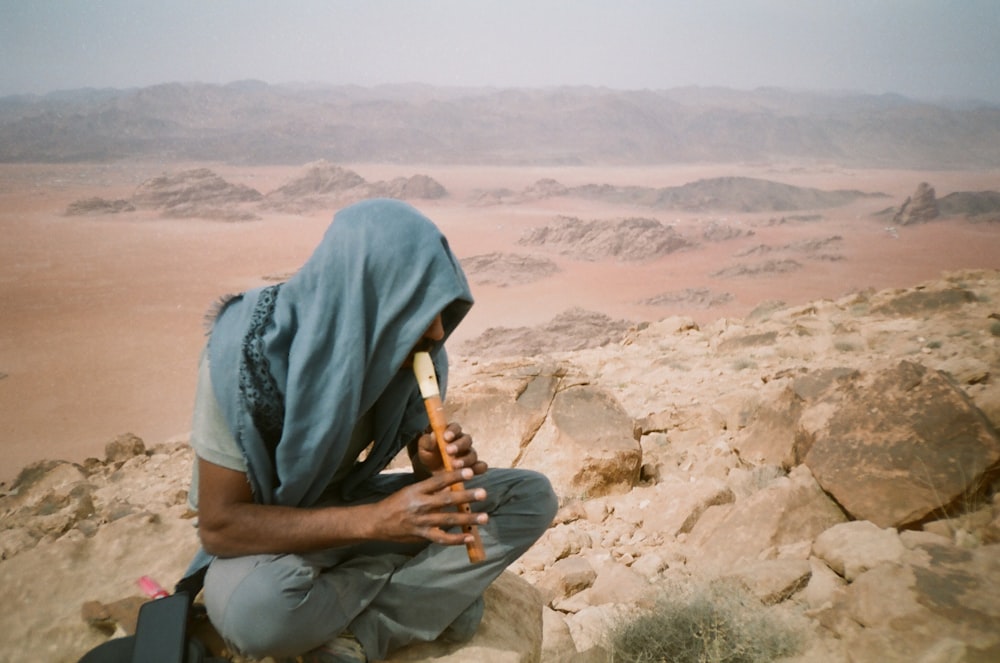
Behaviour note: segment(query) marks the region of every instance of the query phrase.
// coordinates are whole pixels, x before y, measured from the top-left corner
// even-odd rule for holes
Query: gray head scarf
[[[338,212],[319,246],[301,269],[284,284],[249,291],[226,303],[213,324],[209,344],[212,385],[228,424],[246,458],[256,502],[309,507],[319,499],[344,458],[354,428],[361,415],[373,410],[375,448],[340,487],[344,495],[388,465],[397,452],[428,424],[413,374],[400,368],[439,312],[448,336],[472,306],[473,299],[461,267],[438,228],[410,205],[395,200],[370,200]],[[447,357],[440,343],[431,351],[444,389],[447,377]]]

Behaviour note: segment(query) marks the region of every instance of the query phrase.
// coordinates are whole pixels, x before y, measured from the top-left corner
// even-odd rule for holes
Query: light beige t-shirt
[[[219,466],[246,473],[247,466],[243,453],[228,427],[211,385],[209,362],[207,352],[203,352],[200,360],[193,415],[190,443],[198,457]],[[343,461],[329,482],[330,486],[339,484],[351,470],[358,458],[372,440],[373,423],[370,411],[363,415],[354,428],[348,450]],[[198,500],[198,462],[193,463],[193,475],[188,497],[189,506],[196,511]]]

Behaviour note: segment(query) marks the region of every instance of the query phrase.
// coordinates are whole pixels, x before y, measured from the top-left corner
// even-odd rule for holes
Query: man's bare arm
[[[199,468],[199,532],[204,549],[211,554],[226,557],[265,553],[301,553],[373,540],[394,541],[413,541],[426,540],[448,545],[466,544],[466,536],[460,532],[446,532],[446,528],[486,522],[485,514],[463,514],[450,508],[459,503],[485,499],[484,490],[450,491],[449,485],[471,478],[474,473],[469,469],[439,474],[404,489],[376,503],[346,507],[302,508],[255,504],[245,473],[222,467],[198,458]]]

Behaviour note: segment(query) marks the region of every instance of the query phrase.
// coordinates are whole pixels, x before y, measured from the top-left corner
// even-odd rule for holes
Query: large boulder
[[[741,435],[735,446],[743,459],[758,464],[776,465],[788,469],[800,463],[802,453],[803,437],[799,421],[804,406],[803,401],[791,388],[786,388],[757,411],[753,421]]]
[[[550,414],[521,458],[520,466],[545,472],[560,499],[586,498],[626,492],[639,481],[642,453],[633,421],[614,397],[603,389],[585,384],[558,391],[553,399]]]
[[[686,544],[698,553],[689,557],[690,562],[711,571],[731,568],[742,562],[771,558],[802,547],[800,557],[806,560],[812,539],[832,526],[846,520],[842,511],[820,488],[806,468],[799,466],[787,476],[776,479],[771,484],[732,504],[709,507],[691,531]]]
[[[813,543],[813,553],[839,575],[850,582],[869,569],[886,562],[896,562],[905,554],[905,548],[897,532],[892,529],[882,529],[867,521],[852,521],[836,525],[819,535]]]
[[[485,608],[483,620],[472,639],[464,643],[448,643],[440,641],[411,645],[391,655],[384,663],[401,663],[407,661],[436,661],[440,663],[466,663],[473,661],[484,663],[538,663],[541,659],[543,624],[541,595],[532,585],[510,572],[505,572],[488,588],[484,596]]]
[[[457,384],[449,389],[448,408],[451,420],[458,422],[475,437],[480,454],[493,466],[534,469],[546,474],[563,501],[625,492],[638,482],[642,456],[635,423],[613,395],[581,378],[569,376],[569,368],[554,363],[516,360],[480,366],[471,376],[458,376]]]
[[[826,401],[820,407],[810,410],[810,406],[817,404],[823,396],[842,383],[858,376],[858,370],[844,367],[803,369],[788,376],[789,380],[778,380],[758,391],[763,392],[772,387],[778,391],[763,398],[764,403],[754,409],[749,420],[734,441],[734,446],[744,460],[761,465],[775,465],[788,469],[801,463],[813,440],[809,432],[809,420],[823,415],[824,409],[830,407]]]
[[[822,404],[831,413],[813,432],[815,439],[804,460],[822,487],[855,519],[868,520],[882,528],[912,526],[970,497],[970,493],[1000,461],[1000,436],[960,388],[945,375],[908,360],[888,367],[876,368],[841,386],[836,393],[834,405]]]
[[[494,467],[512,467],[516,465],[548,415],[553,399],[567,372],[567,368],[552,363],[525,361],[514,361],[495,364],[473,375],[466,384],[456,384],[448,391],[447,408],[451,420],[457,422],[473,435],[478,451]]]
[[[967,550],[945,543],[924,543],[913,548],[898,561],[881,563],[862,573],[838,594],[830,607],[818,614],[819,619],[843,640],[853,656],[852,661],[1000,661],[1000,603],[996,599],[1000,594],[1000,550],[996,545]],[[929,658],[929,653],[949,651],[950,656]]]

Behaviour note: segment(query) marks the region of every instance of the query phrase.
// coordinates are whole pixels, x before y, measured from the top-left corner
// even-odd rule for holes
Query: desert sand
[[[993,171],[893,171],[776,164],[639,167],[496,167],[342,164],[372,181],[426,173],[448,189],[447,198],[413,202],[443,229],[460,259],[496,251],[545,255],[562,271],[530,284],[472,285],[478,303],[450,343],[452,353],[490,327],[537,326],[574,305],[637,323],[682,314],[701,322],[746,315],[762,302],[776,299],[791,305],[871,288],[908,287],[956,268],[1000,268],[1000,225],[947,218],[904,228],[890,228],[873,213],[902,203],[921,181],[933,184],[939,196],[955,191],[1000,190],[1000,173]],[[237,222],[200,219],[166,219],[151,211],[92,216],[65,216],[67,204],[89,197],[126,198],[147,178],[194,167],[208,167],[229,181],[268,193],[301,172],[299,167],[240,167],[222,164],[120,162],[112,164],[0,165],[0,276],[3,322],[0,326],[0,443],[4,451],[0,481],[7,485],[24,465],[47,457],[78,461],[102,454],[107,441],[128,431],[152,444],[182,436],[188,431],[197,359],[205,341],[203,316],[216,297],[259,285],[292,272],[310,255],[336,209],[304,214],[266,213],[258,221]],[[888,195],[820,211],[821,221],[773,225],[777,213],[678,213],[563,197],[486,207],[475,203],[478,191],[504,187],[518,192],[545,177],[569,186],[597,183],[650,186],[677,186],[703,178],[738,175],[824,189],[856,189]],[[583,261],[517,242],[527,230],[551,223],[561,214],[587,220],[648,217],[688,230],[713,221],[751,229],[754,234],[702,245],[645,262]],[[744,260],[736,256],[759,245],[783,246],[837,236],[835,258],[796,257],[803,267],[791,273],[728,277],[711,275]],[[643,299],[691,287],[732,294],[731,300],[713,307],[643,305]]]

